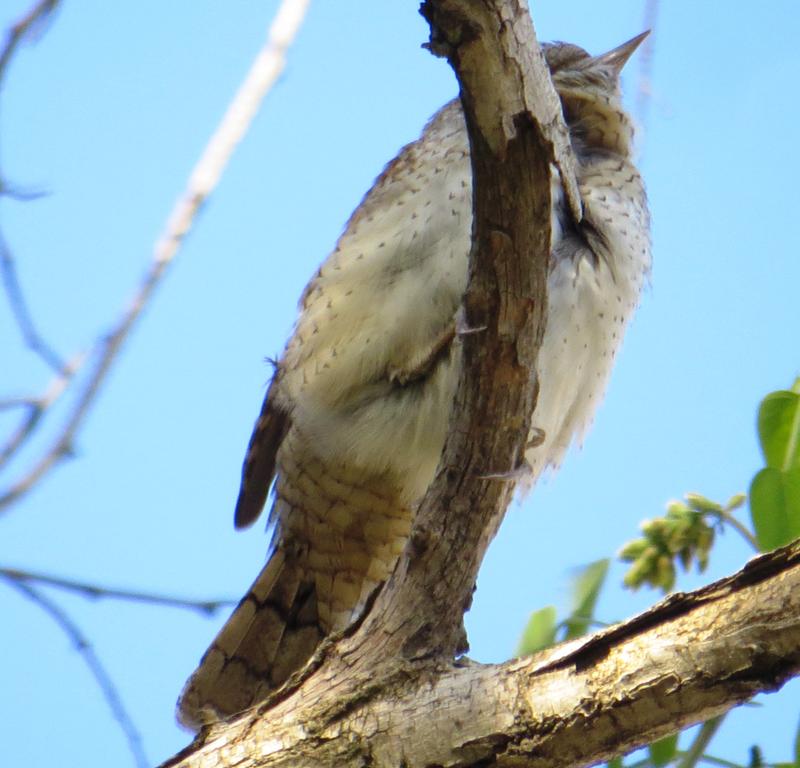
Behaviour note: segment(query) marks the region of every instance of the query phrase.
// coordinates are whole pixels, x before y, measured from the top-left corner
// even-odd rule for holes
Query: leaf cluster
[[[757,430],[765,465],[753,476],[748,494],[736,494],[723,505],[697,493],[686,493],[682,501],[670,501],[663,516],[643,521],[640,527],[642,535],[624,545],[617,554],[620,560],[631,564],[623,579],[624,586],[633,590],[645,585],[668,592],[675,587],[678,565],[688,571],[694,563],[700,573],[706,569],[718,532],[730,527],[741,535],[755,551],[765,552],[787,544],[800,537],[800,376],[790,389],[773,392],[764,397],[758,409]],[[521,654],[535,653],[559,642],[581,636],[600,623],[595,617],[596,605],[608,573],[610,561],[606,559],[591,563],[580,570],[574,582],[570,610],[566,618],[559,622],[555,606],[548,606],[532,613],[517,650]],[[753,744],[747,761],[740,764],[710,755],[707,748],[726,717],[722,715],[701,725],[692,735],[685,749],[679,747],[680,734],[673,734],[651,744],[630,763],[620,756],[608,763],[609,768],[663,768],[670,765],[692,768],[700,762],[727,768],[761,768],[765,765],[760,746]],[[800,768],[800,731],[798,727],[792,761],[775,764],[775,768]],[[733,514],[748,501],[752,531]]]

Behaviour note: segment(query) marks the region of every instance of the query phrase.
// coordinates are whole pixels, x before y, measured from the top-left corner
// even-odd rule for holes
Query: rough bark
[[[426,0],[422,11],[432,24],[431,48],[449,58],[459,78],[472,147],[475,209],[470,281],[464,304],[464,367],[440,469],[419,511],[410,542],[393,575],[360,624],[324,643],[309,664],[270,700],[253,711],[209,729],[164,766],[390,766],[528,764],[533,760],[549,766],[589,764],[718,712],[783,681],[800,664],[800,596],[800,553],[795,549],[759,561],[734,578],[687,597],[673,598],[634,621],[543,655],[498,666],[452,662],[463,645],[462,616],[470,601],[478,567],[510,500],[514,485],[495,476],[514,472],[522,460],[537,390],[530,376],[544,330],[550,234],[550,164],[559,167],[576,216],[580,215],[566,130],[525,4],[511,0]]]
[[[311,677],[303,689],[273,707],[217,727],[167,765],[193,766],[344,766],[509,766],[534,764],[548,768],[589,765],[725,711],[760,691],[775,690],[800,669],[800,545],[796,544],[755,559],[735,575],[688,594],[675,594],[629,622],[537,655],[495,666],[467,663],[444,666],[423,665],[411,676],[397,665],[395,674],[379,680],[364,680],[360,689],[337,698],[344,685],[329,673]]]

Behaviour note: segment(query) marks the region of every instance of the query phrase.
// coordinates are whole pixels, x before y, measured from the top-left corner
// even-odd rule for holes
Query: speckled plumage
[[[444,442],[461,359],[454,321],[466,283],[472,212],[471,174],[468,143],[461,105],[456,99],[431,118],[420,139],[404,148],[385,170],[353,214],[335,249],[305,289],[295,330],[279,363],[247,453],[236,517],[237,526],[249,524],[259,515],[274,475],[276,495],[271,514],[276,526],[272,557],[190,679],[179,703],[180,720],[191,727],[245,708],[263,698],[302,665],[325,634],[345,627],[391,571],[410,531],[415,505],[431,483]],[[643,185],[631,158],[632,127],[619,99],[618,72],[641,39],[594,59],[578,47],[559,43],[544,50],[570,129],[586,219],[577,226],[566,208],[558,179],[554,175],[553,239],[547,329],[539,356],[540,392],[534,421],[545,440],[532,442],[526,454],[532,483],[545,467],[558,465],[573,439],[583,435],[602,396],[613,359],[650,268],[649,217]]]

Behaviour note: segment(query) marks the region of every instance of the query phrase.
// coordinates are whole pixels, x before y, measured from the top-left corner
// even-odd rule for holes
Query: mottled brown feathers
[[[234,524],[237,529],[248,527],[258,518],[262,511],[275,473],[276,458],[277,452],[290,424],[288,415],[276,405],[274,394],[278,377],[277,371],[274,380],[264,400],[261,412],[251,436],[243,466],[241,486],[234,514]]]
[[[274,550],[247,597],[238,606],[187,685],[179,703],[181,722],[195,727],[258,703],[304,664],[324,635],[344,629],[358,616],[391,573],[410,535],[417,503],[433,480],[445,440],[461,367],[462,348],[458,312],[467,281],[472,225],[472,175],[467,132],[460,102],[450,102],[431,119],[419,140],[403,149],[360,203],[333,251],[304,290],[297,322],[278,365],[249,445],[235,517],[237,528],[251,524],[262,510],[274,477]],[[553,198],[552,241],[546,328],[537,363],[539,394],[526,456],[530,485],[546,467],[557,467],[571,442],[583,436],[603,395],[613,360],[650,269],[649,215],[643,184],[631,159],[632,124],[621,103],[617,74],[642,37],[595,58],[573,45],[547,46],[545,52],[570,130],[585,217],[578,223],[571,218],[557,173],[549,176]]]

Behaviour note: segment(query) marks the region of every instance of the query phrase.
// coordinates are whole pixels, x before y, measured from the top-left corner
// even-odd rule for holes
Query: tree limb
[[[72,453],[74,441],[133,328],[152,298],[192,227],[198,213],[216,186],[234,150],[245,134],[261,103],[283,70],[287,51],[303,20],[309,0],[283,0],[271,24],[266,42],[257,55],[248,73],[190,175],[186,188],[175,204],[155,245],[152,260],[132,298],[110,329],[97,340],[91,352],[89,369],[76,396],[75,404],[61,430],[43,454],[22,477],[0,491],[0,515],[26,494],[52,469]],[[32,410],[7,443],[2,456],[7,461],[33,432],[43,412],[41,407]],[[7,47],[10,51],[31,23],[25,19],[12,29]],[[69,369],[55,381],[70,380],[74,370]],[[51,1],[39,3],[37,8],[56,5]],[[36,403],[47,404],[46,398],[38,398]],[[53,384],[49,390],[64,391]],[[5,60],[0,59],[0,75]],[[30,17],[40,11],[31,11]]]
[[[512,474],[522,459],[536,395],[531,376],[544,326],[545,280],[550,240],[549,166],[561,168],[565,189],[571,189],[570,156],[558,109],[524,4],[513,0],[427,0],[422,11],[432,23],[431,48],[449,57],[459,76],[472,149],[475,211],[469,287],[464,300],[464,326],[484,330],[462,336],[465,363],[451,418],[450,432],[437,476],[418,511],[411,539],[393,574],[361,623],[324,642],[309,664],[263,704],[231,720],[208,727],[164,768],[303,766],[513,766],[539,764],[552,768],[593,764],[736,706],[759,691],[774,690],[800,669],[800,544],[756,559],[736,575],[688,595],[674,595],[635,619],[532,657],[494,666],[452,660],[461,644],[461,616],[469,602],[478,566],[510,499],[513,484],[488,478]],[[581,215],[578,195],[571,200],[575,215]]]
[[[186,767],[349,766],[515,766],[532,764],[546,768],[589,765],[626,752],[676,730],[717,715],[761,692],[775,690],[800,670],[800,543],[754,559],[736,574],[689,594],[676,593],[632,620],[533,656],[497,665],[457,664],[444,671],[412,677],[396,676],[388,685],[362,689],[362,699],[351,701],[337,713],[319,711],[310,695],[281,702],[263,717],[247,717],[213,728],[200,744],[165,765]]]
[[[511,499],[514,483],[495,478],[513,474],[522,464],[536,398],[535,365],[546,318],[546,280],[550,254],[550,165],[563,169],[565,187],[574,191],[573,207],[580,209],[574,178],[570,178],[571,157],[566,128],[525,3],[428,1],[422,11],[432,23],[431,48],[447,55],[459,76],[472,151],[474,190],[473,244],[470,279],[464,302],[465,326],[484,330],[462,335],[465,363],[452,410],[450,432],[436,478],[419,508],[410,540],[392,576],[361,624],[322,644],[312,661],[268,702],[229,724],[206,732],[170,765],[229,765],[238,760],[250,766],[286,756],[277,735],[288,727],[306,735],[347,720],[352,712],[372,723],[371,700],[387,695],[408,712],[426,713],[411,700],[400,703],[409,680],[432,693],[443,670],[451,671],[453,657],[465,648],[462,619],[472,594],[479,565]],[[329,763],[331,756],[314,752],[311,738],[306,764]],[[350,744],[354,753],[372,749],[367,741]]]
[[[41,585],[79,594],[83,597],[96,600],[103,599],[115,599],[173,608],[187,609],[207,615],[212,615],[223,608],[235,606],[236,601],[229,599],[210,599],[200,600],[185,598],[167,594],[114,588],[94,583],[79,581],[21,569],[7,567],[0,565],[0,577],[27,585]]]
[[[140,734],[131,716],[126,709],[116,685],[97,654],[91,642],[65,610],[45,595],[22,580],[13,579],[0,571],[0,579],[5,580],[9,586],[17,591],[44,611],[58,626],[70,641],[87,666],[109,708],[110,712],[121,728],[127,743],[129,751],[137,768],[145,768],[149,765]]]
[[[451,414],[450,432],[436,478],[418,510],[409,546],[359,634],[366,638],[382,635],[385,656],[396,655],[410,661],[422,658],[449,659],[464,647],[462,617],[471,600],[478,569],[510,501],[515,483],[494,478],[511,475],[522,465],[537,390],[532,376],[546,318],[546,281],[550,250],[550,164],[554,156],[553,126],[564,121],[543,58],[529,54],[538,47],[528,11],[503,20],[507,34],[497,45],[495,22],[506,3],[427,2],[422,10],[432,25],[431,46],[446,51],[459,76],[472,151],[474,195],[473,238],[470,279],[463,304],[465,326],[485,330],[461,336],[465,363]],[[503,112],[477,108],[489,99],[502,103]],[[504,77],[504,72],[516,58],[524,59],[514,67],[515,78]],[[568,144],[563,146],[565,156],[571,157]],[[526,103],[535,105],[535,112],[528,111]],[[449,13],[463,6],[464,13]]]
[[[10,63],[19,45],[25,40],[26,36],[32,35],[34,30],[51,16],[59,4],[59,0],[37,0],[28,11],[7,30],[5,42],[0,53],[0,85],[2,85]]]

